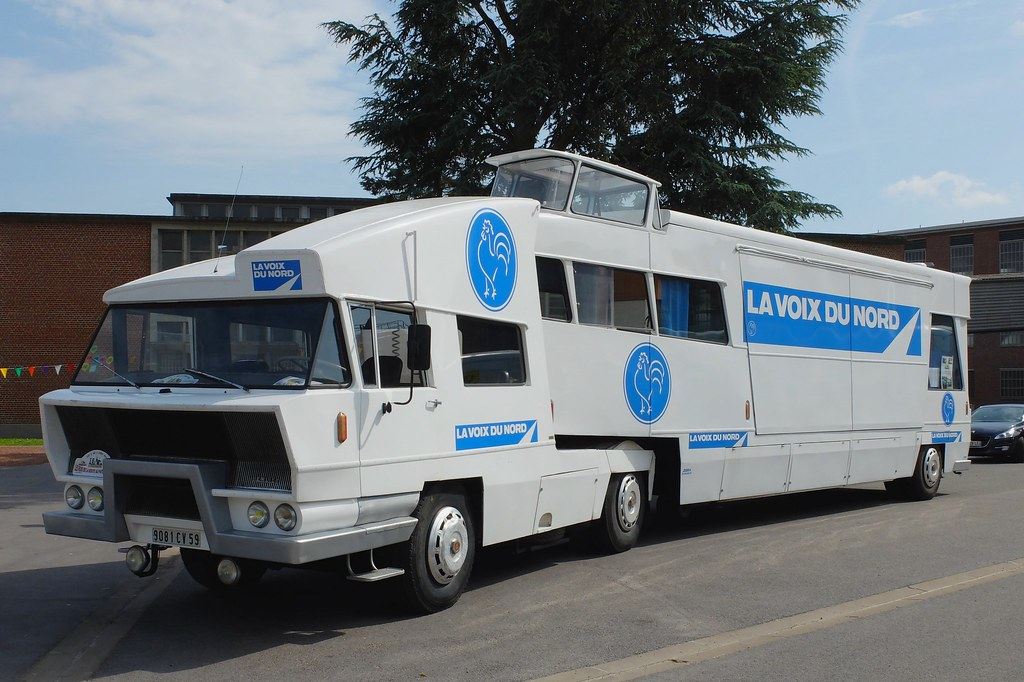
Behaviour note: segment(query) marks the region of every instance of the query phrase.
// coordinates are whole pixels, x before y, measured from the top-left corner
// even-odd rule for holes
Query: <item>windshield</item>
[[[980,407],[972,413],[972,419],[976,421],[1009,422],[1018,422],[1024,420],[1024,406],[1018,405],[992,405]]]
[[[567,203],[575,166],[570,160],[556,157],[543,157],[505,164],[498,169],[492,189],[491,196],[504,197],[522,197],[536,199],[543,207],[563,211]]]
[[[109,308],[73,380],[73,384],[159,386],[178,384],[245,388],[303,388],[309,386],[348,386],[352,378],[336,318],[336,306],[328,299],[228,301],[122,305]]]

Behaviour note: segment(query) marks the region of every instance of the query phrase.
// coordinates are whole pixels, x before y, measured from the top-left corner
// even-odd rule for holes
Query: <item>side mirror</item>
[[[408,348],[407,366],[411,371],[430,370],[431,340],[431,329],[429,325],[421,324],[414,324],[409,327],[407,344]]]

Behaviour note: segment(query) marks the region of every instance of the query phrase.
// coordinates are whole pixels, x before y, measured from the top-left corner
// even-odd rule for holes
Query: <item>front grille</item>
[[[124,513],[142,515],[196,520],[200,520],[200,515],[190,480],[182,479],[133,476],[123,478],[127,496],[124,508]]]
[[[227,480],[229,486],[291,491],[291,473],[277,419],[272,412],[213,412],[148,410],[70,406],[57,406],[57,412],[70,448],[68,468],[70,474],[75,459],[98,448],[116,459],[142,459],[154,461],[223,462],[227,465]]]

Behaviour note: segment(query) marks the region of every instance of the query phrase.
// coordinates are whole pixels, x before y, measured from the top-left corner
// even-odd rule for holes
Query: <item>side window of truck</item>
[[[654,276],[657,314],[660,334],[724,344],[728,342],[723,299],[721,286],[715,282],[659,275]]]
[[[561,260],[537,256],[536,261],[542,318],[568,322],[571,321],[571,311],[564,266]]]
[[[514,324],[459,315],[457,321],[461,351],[464,385],[521,385],[526,383],[525,358],[521,330]]]
[[[411,380],[414,386],[423,386],[422,372],[414,372],[410,377],[410,370],[404,365],[408,355],[408,330],[413,321],[412,311],[387,308],[369,304],[350,304],[359,371],[366,386],[378,386],[383,388],[407,386]]]
[[[642,272],[584,263],[573,263],[578,317],[581,324],[613,327],[630,331],[649,332],[651,317],[645,276]]]
[[[928,384],[930,390],[962,390],[963,386],[959,352],[954,322],[950,316],[933,314],[931,327]]]

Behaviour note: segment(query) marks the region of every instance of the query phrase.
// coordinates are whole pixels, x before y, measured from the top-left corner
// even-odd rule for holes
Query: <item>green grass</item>
[[[42,439],[32,438],[0,438],[0,446],[40,446],[44,443]]]

